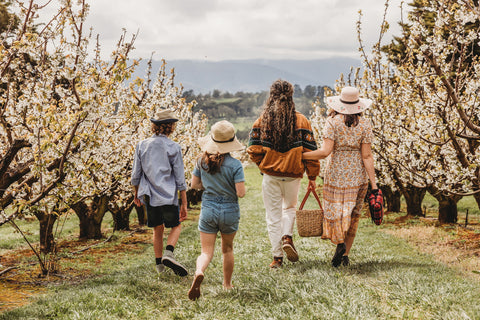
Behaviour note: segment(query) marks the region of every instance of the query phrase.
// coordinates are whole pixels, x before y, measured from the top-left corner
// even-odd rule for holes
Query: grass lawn
[[[168,272],[157,275],[154,270],[153,248],[149,242],[150,232],[141,235],[145,241],[134,250],[128,251],[129,246],[139,239],[130,240],[131,232],[119,233],[114,244],[107,244],[91,249],[93,268],[85,268],[85,278],[78,281],[58,281],[47,286],[43,295],[32,300],[28,305],[0,313],[0,319],[256,319],[480,319],[480,281],[440,262],[432,255],[423,253],[414,246],[390,233],[391,225],[374,226],[367,218],[361,220],[359,231],[350,255],[351,267],[332,268],[329,263],[336,247],[329,242],[314,238],[300,238],[296,233],[293,237],[301,259],[296,263],[285,262],[283,269],[273,270],[267,268],[272,259],[266,230],[261,190],[261,177],[256,167],[246,169],[247,196],[240,201],[242,213],[240,228],[235,241],[235,268],[233,282],[235,289],[227,292],[222,289],[222,260],[218,241],[215,256],[205,274],[201,298],[195,302],[188,300],[187,293],[192,281],[192,275],[181,279]],[[184,263],[192,274],[200,248],[196,219],[198,211],[190,211],[191,220],[185,223],[175,252],[178,260]],[[79,266],[79,262],[67,254],[59,263],[74,268]],[[16,241],[11,239],[8,246],[17,247]],[[8,279],[0,279],[0,285],[7,283]],[[313,199],[306,204],[310,207],[314,205]],[[94,255],[100,249],[103,256]],[[305,190],[306,180],[301,189]],[[125,251],[118,250],[123,246]]]

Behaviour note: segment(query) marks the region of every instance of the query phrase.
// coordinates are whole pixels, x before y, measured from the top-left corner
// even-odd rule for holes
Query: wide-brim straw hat
[[[154,115],[154,117],[150,119],[150,121],[158,125],[159,124],[170,123],[178,121],[178,119],[173,111],[169,109],[163,109],[165,110],[161,110]]]
[[[339,96],[335,96],[327,97],[326,100],[327,106],[338,112],[342,114],[355,114],[360,113],[364,111],[370,107],[372,103],[372,99],[360,98],[359,90],[354,87],[345,87],[341,90],[341,94]]]
[[[244,149],[244,147],[237,139],[235,133],[235,129],[233,125],[229,121],[223,120],[216,123],[211,127],[211,131],[204,137],[198,139],[198,142],[201,148],[201,150],[210,154],[214,154],[218,153],[222,154]]]

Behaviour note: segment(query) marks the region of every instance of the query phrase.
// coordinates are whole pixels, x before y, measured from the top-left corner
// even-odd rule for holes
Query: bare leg
[[[346,250],[344,254],[344,256],[348,256],[349,254],[350,249],[352,246],[354,241],[355,235],[353,236],[348,236],[347,234],[347,237],[345,239]]]
[[[213,257],[216,238],[216,234],[214,233],[211,234],[209,233],[200,232],[201,248],[201,253],[197,260],[196,266],[196,270],[195,274],[203,274]]]
[[[204,272],[208,266],[213,256],[216,237],[216,233],[211,234],[202,232],[200,232],[201,248],[201,254],[197,259],[196,270],[192,284],[190,289],[188,292],[188,296],[190,300],[195,300],[199,298],[201,293],[200,290],[201,284],[204,278]]]
[[[344,254],[344,256],[348,256],[351,248],[353,244],[356,234],[358,227],[359,219],[359,215],[352,216],[352,220],[350,228],[347,233],[344,242],[346,246],[346,250]]]
[[[223,266],[224,280],[223,287],[228,290],[233,288],[231,282],[234,266],[233,242],[233,241],[236,233],[231,234],[221,234],[222,242]]]
[[[170,232],[167,238],[167,245],[171,245],[175,247],[176,243],[177,244],[181,231],[181,224],[178,225],[178,226],[171,228]]]
[[[163,254],[163,241],[164,225],[160,225],[153,228],[153,242],[155,257],[157,258],[161,258]]]

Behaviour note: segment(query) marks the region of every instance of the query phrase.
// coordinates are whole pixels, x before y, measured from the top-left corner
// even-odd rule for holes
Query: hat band
[[[219,141],[214,139],[212,135],[211,138],[214,142],[219,143],[226,143],[231,142],[235,140],[235,134],[231,139],[224,141]]]
[[[355,104],[359,102],[361,100],[357,99],[356,101],[347,101],[340,99],[340,103],[341,102],[345,104]]]

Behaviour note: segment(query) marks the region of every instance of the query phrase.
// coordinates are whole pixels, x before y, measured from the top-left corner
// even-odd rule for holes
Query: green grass
[[[0,257],[6,250],[17,249],[28,246],[27,245],[21,234],[10,224],[7,224],[0,227]],[[79,222],[78,217],[74,214],[69,214],[60,217],[55,225],[54,233],[57,239],[76,238],[79,234]],[[35,217],[29,217],[33,219],[24,220],[18,218],[15,222],[25,235],[30,242],[34,244],[38,243],[39,235],[39,224]],[[102,222],[102,230],[111,229],[113,228],[113,219],[110,213],[107,213]],[[130,215],[135,217],[135,212]]]
[[[143,254],[132,258],[120,256],[117,263],[107,275],[88,280],[76,285],[51,286],[46,295],[33,301],[30,305],[0,314],[0,319],[256,319],[480,319],[480,283],[474,279],[464,278],[456,271],[434,261],[433,257],[419,252],[404,241],[382,232],[383,226],[375,226],[367,219],[362,219],[355,243],[350,254],[351,267],[334,269],[329,264],[336,246],[316,238],[301,238],[294,234],[294,240],[301,256],[298,263],[285,262],[283,269],[271,270],[267,267],[271,260],[270,245],[267,236],[261,192],[261,177],[256,168],[248,168],[246,172],[247,184],[247,196],[240,201],[242,213],[240,228],[235,241],[235,254],[236,262],[233,281],[235,289],[228,292],[222,290],[222,266],[220,249],[218,241],[214,258],[206,271],[200,300],[193,302],[188,300],[187,293],[193,277],[179,278],[168,272],[157,276],[154,271],[152,246],[148,246]],[[201,250],[196,222],[189,221],[185,224],[175,252],[177,257],[193,274],[196,259]],[[308,206],[313,206],[315,202],[309,201]]]
[[[235,102],[240,100],[242,99],[237,97],[234,97],[230,98],[221,98],[215,99],[215,103],[218,104],[226,104]]]

